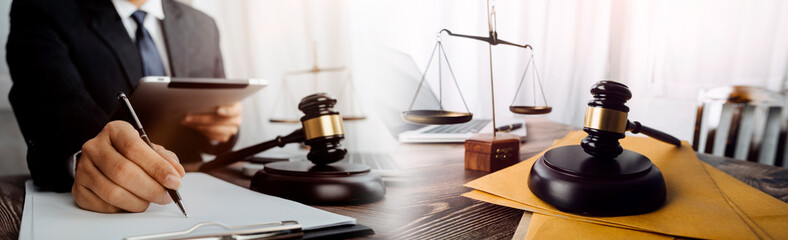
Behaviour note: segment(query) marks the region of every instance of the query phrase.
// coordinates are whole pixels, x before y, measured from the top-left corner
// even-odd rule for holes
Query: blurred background
[[[698,92],[702,89],[728,85],[750,85],[780,92],[788,90],[788,2],[777,0],[752,1],[738,0],[678,0],[674,1],[578,0],[499,0],[495,3],[498,37],[514,43],[533,45],[533,51],[504,46],[493,46],[492,56],[497,117],[515,117],[507,108],[514,98],[528,58],[533,54],[548,105],[554,108],[545,118],[581,127],[591,84],[607,78],[627,84],[632,91],[630,118],[674,135],[683,140],[691,140],[695,118]],[[215,18],[219,28],[227,78],[267,78],[272,84],[244,103],[244,120],[238,147],[248,146],[292,131],[298,124],[269,123],[272,117],[301,117],[295,108],[299,99],[309,93],[322,90],[340,98],[342,115],[366,115],[366,120],[345,122],[348,148],[383,152],[397,143],[379,120],[379,98],[400,98],[409,100],[413,95],[392,94],[379,86],[398,80],[387,75],[387,51],[408,54],[420,71],[424,71],[440,30],[446,28],[455,33],[486,36],[488,29],[487,2],[480,0],[183,0],[187,3]],[[478,117],[491,118],[490,68],[486,43],[449,36],[440,36],[462,94],[471,112]],[[11,83],[6,64],[3,60],[0,70],[0,175],[25,173],[25,146],[7,99]],[[0,0],[0,45],[5,46],[9,25],[10,0]],[[441,85],[446,93],[444,103],[448,108],[465,109],[455,87],[450,82]],[[287,72],[312,69],[316,63],[319,68],[345,67],[344,71],[311,76],[291,75]],[[519,97],[531,98],[534,91],[525,86]],[[437,93],[439,89],[432,78],[430,90]],[[4,46],[0,55],[5,56]]]

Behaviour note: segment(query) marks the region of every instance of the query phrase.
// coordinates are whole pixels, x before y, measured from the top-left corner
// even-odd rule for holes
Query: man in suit
[[[9,98],[28,147],[28,165],[36,186],[59,191],[71,190],[77,204],[83,208],[99,212],[144,211],[151,202],[162,204],[172,202],[164,188],[178,189],[184,172],[179,161],[199,161],[201,152],[216,154],[230,150],[235,141],[241,118],[240,104],[218,107],[215,114],[189,114],[169,137],[159,138],[158,142],[174,152],[157,145],[156,151],[149,148],[130,124],[112,119],[120,105],[116,97],[120,91],[130,95],[142,76],[157,76],[221,78],[225,76],[219,45],[219,34],[214,20],[201,12],[173,0],[14,0],[11,10],[11,28],[7,45],[7,59],[13,83]]]

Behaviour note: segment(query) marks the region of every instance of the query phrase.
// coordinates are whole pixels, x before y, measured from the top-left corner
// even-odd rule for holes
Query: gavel
[[[600,81],[593,85],[590,92],[594,98],[588,102],[585,117],[583,130],[589,134],[581,143],[581,145],[586,153],[596,156],[606,158],[613,158],[621,154],[623,149],[617,140],[624,138],[627,131],[637,134],[640,133],[664,142],[680,147],[682,143],[678,139],[666,133],[647,127],[636,121],[632,121],[628,120],[629,107],[624,104],[633,96],[626,85],[612,81]]]
[[[680,147],[682,142],[668,134],[644,126],[638,122],[628,120],[629,109],[624,103],[633,96],[626,85],[612,81],[600,81],[592,86],[591,91],[593,99],[588,102],[583,129],[589,135],[578,144],[558,147],[549,150],[535,162],[531,170],[527,184],[533,194],[562,211],[594,216],[618,216],[640,214],[658,209],[665,202],[666,186],[661,171],[646,156],[631,150],[623,149],[618,140],[626,137],[625,132],[642,133],[658,140]]]
[[[341,115],[333,109],[337,101],[324,93],[316,93],[303,98],[297,108],[305,114],[300,120],[302,127],[285,136],[277,136],[275,139],[268,141],[219,156],[215,159],[200,166],[199,171],[206,172],[232,164],[257,153],[268,150],[275,147],[282,147],[290,143],[297,143],[302,142],[310,147],[307,159],[316,165],[320,166],[330,164],[344,159],[347,151],[340,143],[344,136],[344,132]]]

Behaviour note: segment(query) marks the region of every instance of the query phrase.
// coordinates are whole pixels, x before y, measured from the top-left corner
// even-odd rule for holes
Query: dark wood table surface
[[[377,233],[370,238],[397,239],[511,239],[523,214],[531,214],[520,210],[503,207],[462,197],[460,195],[471,190],[462,185],[488,173],[465,170],[463,158],[464,150],[462,144],[400,144],[394,156],[400,165],[409,166],[400,177],[385,180],[387,187],[387,196],[382,200],[374,203],[351,206],[314,206],[328,211],[356,218],[359,223],[373,228]],[[744,182],[762,191],[783,201],[788,203],[788,169],[704,154],[698,154],[700,159]],[[0,176],[0,239],[17,239],[18,236],[24,201],[24,183],[30,176]],[[557,139],[578,128],[550,121],[543,118],[527,118],[528,137],[521,147],[521,159],[529,158],[549,147]],[[212,174],[237,185],[248,187],[250,180],[240,174],[238,165]],[[197,166],[190,165],[186,169],[193,169]]]

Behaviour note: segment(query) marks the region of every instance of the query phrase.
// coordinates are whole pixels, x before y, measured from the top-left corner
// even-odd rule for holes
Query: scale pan
[[[552,107],[548,106],[510,106],[510,111],[514,113],[521,114],[546,114],[551,112],[552,111]]]
[[[411,123],[436,125],[455,124],[464,123],[470,121],[474,115],[472,113],[462,112],[458,112],[438,110],[413,110],[411,111],[405,111],[401,114],[404,120]]]

